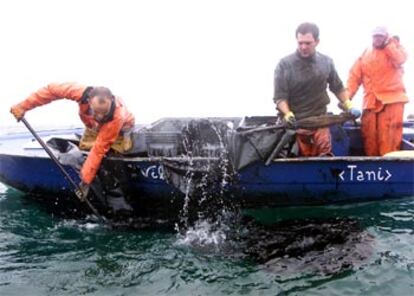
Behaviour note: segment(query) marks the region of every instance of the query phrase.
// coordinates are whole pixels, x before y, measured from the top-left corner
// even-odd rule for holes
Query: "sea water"
[[[56,216],[46,211],[42,205],[14,190],[0,184],[0,295],[236,295],[411,295],[414,287],[414,197],[348,205],[263,209],[243,212],[242,216],[251,218],[248,223],[233,218],[229,220],[223,219],[219,225],[206,219],[197,221],[184,230],[146,229],[111,229],[90,219],[70,219]],[[348,241],[349,245],[322,246],[320,251],[317,247],[322,235],[313,229],[308,230],[309,224],[322,220],[344,222],[359,226],[358,235]],[[305,233],[307,238],[302,240],[301,253],[295,257],[286,251],[281,258],[267,260],[257,260],[261,250],[257,246],[267,247],[266,253],[277,247],[277,242],[272,246],[269,240],[290,240],[295,231]],[[292,225],[282,223],[292,220],[312,222]],[[307,243],[315,247],[306,254]],[[297,242],[290,242],[288,249],[293,249]],[[358,244],[352,244],[355,237],[359,239]],[[343,263],[346,255],[351,262]],[[333,261],[343,264],[332,265]]]

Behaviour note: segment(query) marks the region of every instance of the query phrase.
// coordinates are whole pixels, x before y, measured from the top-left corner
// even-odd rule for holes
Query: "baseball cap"
[[[387,36],[388,34],[388,32],[386,28],[387,27],[380,26],[376,27],[372,32],[373,37],[374,36],[376,35]]]

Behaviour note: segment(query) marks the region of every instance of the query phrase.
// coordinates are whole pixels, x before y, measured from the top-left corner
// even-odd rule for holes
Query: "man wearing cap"
[[[389,152],[400,150],[402,135],[404,105],[408,100],[403,82],[403,63],[407,60],[407,55],[404,49],[401,45],[397,36],[390,37],[385,27],[376,27],[372,33],[372,48],[366,49],[363,53],[356,61],[350,71],[347,86],[348,91],[351,99],[355,94],[362,83],[364,89],[363,108],[363,113],[361,119],[361,132],[364,145],[365,154],[368,156],[381,156]]]

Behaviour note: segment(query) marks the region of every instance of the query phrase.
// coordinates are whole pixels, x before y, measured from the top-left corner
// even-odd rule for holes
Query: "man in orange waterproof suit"
[[[104,87],[89,87],[74,83],[52,83],[47,86],[40,89],[21,102],[11,107],[11,112],[18,121],[24,116],[26,112],[36,107],[47,104],[55,100],[61,99],[65,98],[76,102],[79,107],[79,114],[80,118],[85,125],[85,131],[80,141],[79,148],[85,150],[91,150],[83,165],[80,172],[81,182],[80,187],[86,194],[98,171],[103,158],[111,148],[120,153],[126,152],[132,148],[131,134],[135,120],[133,115],[128,111],[121,98],[114,96],[108,88]]]
[[[403,74],[402,64],[407,60],[407,55],[404,49],[401,45],[397,36],[390,37],[385,27],[377,27],[372,33],[372,47],[364,51],[354,64],[350,71],[347,86],[350,98],[354,96],[361,84],[364,88],[363,111],[361,119],[361,130],[365,153],[368,156],[381,156],[389,152],[400,150],[402,136],[404,105],[408,100],[402,78]]]

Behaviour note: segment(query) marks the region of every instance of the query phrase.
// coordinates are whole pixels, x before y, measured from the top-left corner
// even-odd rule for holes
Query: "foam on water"
[[[92,230],[101,227],[101,224],[97,223],[98,222],[93,222],[92,223],[90,219],[81,219],[83,220],[75,219],[64,219],[56,225],[55,224],[55,228],[62,228],[60,227],[67,228],[76,228],[86,230]]]
[[[225,242],[226,238],[225,232],[221,229],[215,229],[214,225],[205,220],[197,221],[194,226],[189,227],[183,234],[178,234],[177,245],[184,245],[199,248],[213,247],[217,251],[224,242]]]

